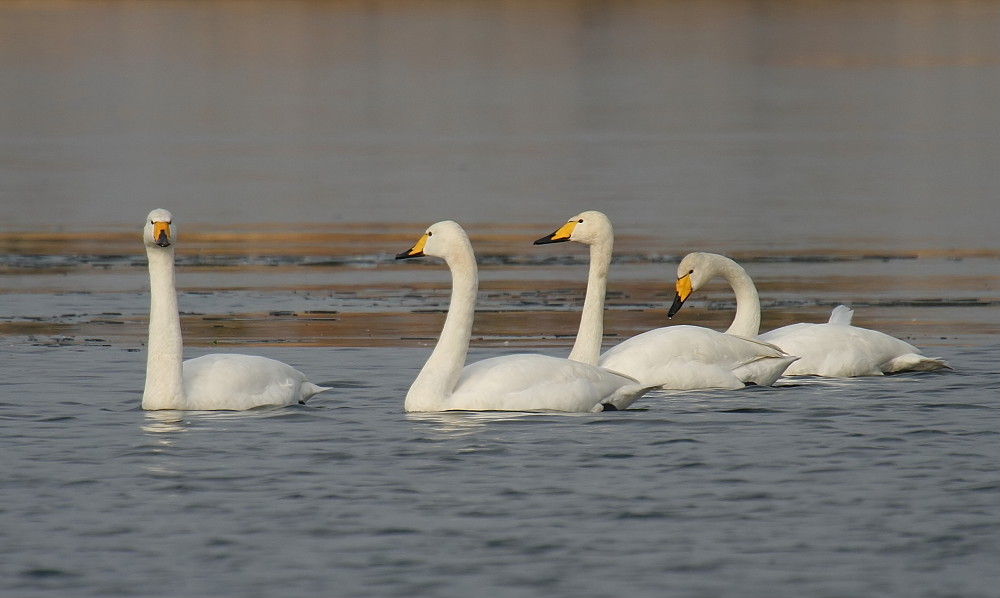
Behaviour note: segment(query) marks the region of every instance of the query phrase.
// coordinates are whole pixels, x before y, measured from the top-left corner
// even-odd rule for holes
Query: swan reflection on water
[[[141,429],[158,443],[164,446],[171,446],[176,435],[190,431],[196,426],[201,430],[211,430],[211,426],[204,425],[213,422],[228,422],[235,418],[243,419],[279,416],[290,413],[288,409],[269,406],[246,411],[218,411],[148,410],[143,411],[144,418],[141,424]]]
[[[534,418],[542,418],[549,420],[554,417],[563,418],[601,418],[603,414],[596,414],[573,412],[546,411],[528,412],[497,411],[445,411],[441,412],[409,412],[405,414],[406,419],[411,421],[429,424],[434,431],[439,433],[444,437],[459,437],[472,435],[490,425],[517,422],[526,422]],[[532,423],[543,423],[540,421]]]
[[[144,411],[145,417],[141,426],[143,431],[148,435],[155,438],[157,442],[165,446],[174,444],[170,435],[187,431],[187,427],[184,423],[186,412],[182,411],[166,410],[161,411]]]

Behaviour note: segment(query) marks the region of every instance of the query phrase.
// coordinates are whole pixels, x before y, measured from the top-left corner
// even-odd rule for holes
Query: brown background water
[[[53,1],[4,3],[0,25],[2,198],[4,230],[107,228],[131,225],[153,206],[170,207],[182,222],[213,228],[241,223],[421,222],[450,218],[467,223],[543,223],[588,206],[607,210],[623,230],[644,232],[664,239],[654,250],[686,251],[686,244],[740,241],[788,247],[857,240],[909,248],[996,246],[994,230],[982,215],[995,211],[998,186],[997,6],[991,2],[511,2],[505,3],[389,2],[114,2],[97,4]]]
[[[7,456],[0,467],[0,595],[190,595],[691,596],[996,595],[998,401],[1000,129],[1000,9],[995,2],[64,2],[0,2],[0,452]],[[765,329],[796,321],[822,321],[840,301],[856,307],[855,322],[902,337],[957,366],[951,374],[833,382],[816,380],[738,393],[655,394],[621,417],[404,416],[401,400],[442,324],[449,276],[440,263],[394,262],[434,220],[455,219],[467,226],[480,258],[482,283],[472,359],[518,349],[565,354],[575,330],[586,272],[584,247],[530,245],[584,208],[604,210],[617,225],[607,318],[608,345],[665,321],[676,263],[688,250],[721,251],[744,262],[762,293]],[[137,409],[143,379],[147,277],[138,228],[152,207],[172,209],[180,231],[178,284],[189,355],[236,348],[286,360],[336,389],[300,409],[239,414],[145,414]],[[732,315],[732,295],[714,284],[674,320],[724,329]]]
[[[22,262],[5,261],[3,292],[105,292],[143,289],[133,232],[151,207],[168,207],[182,228],[181,261],[198,256],[292,256],[327,265],[296,272],[296,259],[211,272],[211,259],[180,278],[184,289],[249,288],[279,291],[273,306],[258,305],[250,316],[278,309],[288,291],[392,291],[424,281],[386,261],[436,219],[456,219],[468,227],[480,253],[547,258],[584,255],[580,248],[532,248],[528,243],[582,209],[604,209],[617,224],[620,252],[649,263],[615,268],[613,286],[641,307],[667,300],[673,261],[692,249],[723,252],[737,259],[804,260],[753,268],[766,300],[822,303],[787,319],[824,318],[830,303],[996,302],[999,244],[994,223],[1000,191],[1000,141],[997,8],[992,2],[751,3],[731,2],[510,3],[191,2],[24,2],[0,6],[0,166],[0,249]],[[500,293],[540,290],[538,281],[558,281],[553,292],[582,285],[581,269],[520,267],[484,273]],[[948,328],[995,324],[996,316],[940,314]],[[858,318],[906,335],[890,313],[859,310]],[[571,332],[570,322],[541,319],[529,331]],[[217,315],[239,309],[220,302],[190,309]],[[359,334],[326,329],[322,342],[336,344]],[[896,315],[905,322],[937,319],[924,309]],[[53,329],[50,333],[106,337],[112,333]],[[73,256],[57,267],[29,256]],[[109,253],[137,259],[94,264]],[[619,332],[624,336],[652,325],[648,319]],[[293,335],[261,329],[256,335],[276,339]],[[889,258],[891,266],[868,264],[871,258]],[[336,296],[325,309],[344,311]],[[69,312],[88,314],[85,300]],[[191,333],[195,345],[213,336]],[[24,313],[44,321],[57,314]],[[918,257],[919,265],[892,263]]]

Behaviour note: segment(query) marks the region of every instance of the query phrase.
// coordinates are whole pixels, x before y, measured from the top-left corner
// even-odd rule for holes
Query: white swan
[[[264,357],[234,354],[210,354],[182,362],[183,344],[175,285],[174,260],[174,244],[176,236],[171,213],[163,209],[156,209],[149,213],[144,229],[144,241],[148,258],[151,294],[147,366],[142,408],[149,410],[244,410],[267,405],[289,405],[304,402],[314,395],[327,389],[308,382],[304,374],[284,363]]]
[[[586,211],[575,216],[552,234],[537,240],[535,244],[576,241],[590,246],[590,268],[580,327],[569,358],[628,375],[642,382],[670,389],[741,388],[748,384],[772,385],[796,358],[767,343],[720,333],[707,328],[691,326],[669,326],[648,331],[626,340],[600,355],[603,332],[603,315],[608,273],[612,256],[614,237],[612,224],[605,214],[597,211]]]
[[[443,258],[451,271],[453,281],[449,308],[440,337],[432,353],[409,389],[405,401],[405,411],[541,411],[592,412],[626,408],[649,389],[630,378],[579,362],[544,355],[520,354],[490,358],[464,367],[473,323],[478,281],[477,265],[471,244],[464,230],[456,222],[444,221],[431,225],[412,249],[397,255],[397,259],[420,257],[425,255]]]
[[[759,336],[759,338],[801,358],[786,370],[785,375],[815,375],[829,377],[847,377],[881,375],[906,371],[931,371],[951,368],[944,360],[924,357],[915,346],[884,333],[851,325],[853,311],[845,306],[837,306],[827,323],[799,323],[785,326]],[[678,267],[677,294],[668,314],[672,318],[691,294],[717,275],[723,277],[735,292],[737,301],[736,316],[726,333],[752,337],[758,334],[760,323],[760,306],[758,294],[751,278],[742,267],[729,258],[717,254],[697,252],[686,255]]]

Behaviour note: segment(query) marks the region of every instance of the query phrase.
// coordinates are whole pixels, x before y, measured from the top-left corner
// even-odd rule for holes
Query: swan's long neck
[[[175,284],[174,263],[174,252],[172,247],[163,249],[150,247],[147,251],[150,279],[150,303],[149,336],[147,346],[147,362],[145,386],[142,403],[144,409],[182,409],[185,396],[183,386],[183,345]]]
[[[612,235],[590,245],[590,260],[588,280],[579,331],[568,359],[597,366],[602,346],[604,310],[608,274],[612,257],[614,240]]]
[[[728,259],[721,264],[721,274],[730,285],[736,295],[736,312],[733,322],[726,332],[730,334],[754,338],[758,335],[761,320],[759,296],[752,280],[745,270],[735,262]]]
[[[474,255],[470,246],[468,251],[446,260],[452,274],[452,288],[449,308],[440,337],[432,353],[411,386],[406,399],[406,410],[439,410],[441,402],[452,393],[461,375],[466,360],[473,323],[478,286],[478,271]],[[422,406],[426,400],[427,406]]]

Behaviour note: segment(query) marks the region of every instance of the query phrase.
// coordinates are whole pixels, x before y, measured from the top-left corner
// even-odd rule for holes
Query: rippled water
[[[0,3],[0,537],[0,596],[839,596],[993,597],[1000,586],[1000,250],[993,217],[1000,188],[999,12],[993,2],[561,2],[465,3],[325,2],[93,2]],[[744,264],[761,290],[764,330],[797,321],[822,321],[840,301],[856,308],[855,323],[887,331],[953,363],[954,372],[845,380],[802,379],[736,392],[652,393],[625,412],[594,414],[404,414],[403,397],[439,332],[448,296],[448,272],[435,260],[395,262],[431,221],[452,217],[467,226],[480,260],[482,285],[470,360],[526,349],[565,356],[576,328],[586,272],[583,247],[530,245],[578,211],[597,208],[613,217],[617,234],[606,316],[607,346],[666,321],[676,263],[689,250],[725,252]],[[153,206],[173,209],[180,232],[178,278],[187,357],[224,350],[262,354],[291,363],[332,389],[300,407],[239,413],[141,412],[148,293],[138,224]],[[716,284],[699,293],[674,321],[724,329],[732,315],[732,292]]]
[[[312,595],[644,595],[854,595],[995,596],[998,525],[996,349],[953,348],[936,352],[961,365],[957,372],[835,382],[812,380],[771,389],[650,395],[629,412],[589,415],[450,414],[413,416],[401,412],[401,398],[427,352],[421,349],[268,349],[268,354],[299,365],[337,387],[304,407],[243,413],[142,413],[136,406],[141,387],[141,356],[115,347],[5,351],[5,370],[22,372],[3,383],[2,441],[5,458],[2,556],[3,588],[8,595]],[[478,349],[475,359],[499,352]]]

